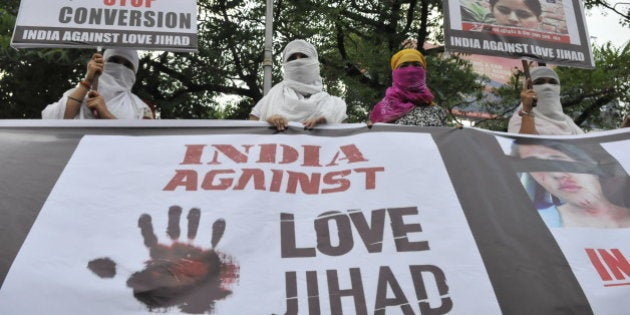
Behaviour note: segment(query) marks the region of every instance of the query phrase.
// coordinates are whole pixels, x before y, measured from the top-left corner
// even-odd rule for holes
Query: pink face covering
[[[393,83],[391,87],[387,89],[385,97],[378,103],[375,106],[370,114],[370,120],[373,122],[392,122],[403,116],[412,110],[415,106],[426,105],[430,105],[434,97],[430,90],[426,85],[426,71],[423,67],[410,66],[393,70]]]

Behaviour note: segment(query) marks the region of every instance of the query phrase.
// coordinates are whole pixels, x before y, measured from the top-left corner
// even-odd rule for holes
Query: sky
[[[588,30],[591,37],[591,43],[595,43],[598,47],[609,41],[611,41],[615,47],[620,47],[625,43],[630,40],[630,27],[626,26],[625,28],[619,24],[620,16],[617,14],[607,9],[594,9],[589,12],[585,12]],[[627,9],[630,4],[630,0],[611,0],[610,4],[621,3],[616,6],[617,11],[624,12],[620,9]],[[604,15],[604,11],[612,12]]]

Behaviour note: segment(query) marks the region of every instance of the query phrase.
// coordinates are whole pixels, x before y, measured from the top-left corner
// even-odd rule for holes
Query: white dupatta
[[[274,115],[280,115],[293,122],[301,122],[311,118],[325,117],[327,123],[340,123],[347,119],[345,102],[340,98],[329,94],[323,91],[322,79],[320,75],[318,56],[314,46],[304,40],[295,40],[288,44],[283,52],[283,62],[284,80],[272,88],[267,95],[258,102],[250,114],[264,120]],[[296,53],[303,53],[307,58],[288,61],[289,57]]]

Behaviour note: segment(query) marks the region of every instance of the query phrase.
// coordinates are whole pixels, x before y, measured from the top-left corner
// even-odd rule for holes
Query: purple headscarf
[[[370,114],[370,120],[373,122],[393,122],[411,111],[416,106],[431,105],[434,97],[430,90],[426,85],[426,71],[423,67],[409,66],[392,70],[393,81],[393,85],[387,89],[385,97],[378,103],[374,107]]]

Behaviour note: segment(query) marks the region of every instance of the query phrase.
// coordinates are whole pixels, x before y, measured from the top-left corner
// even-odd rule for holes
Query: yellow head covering
[[[392,70],[397,68],[401,64],[405,62],[420,62],[425,69],[426,67],[426,62],[425,58],[418,50],[414,49],[404,49],[392,56],[391,60],[391,64]]]

